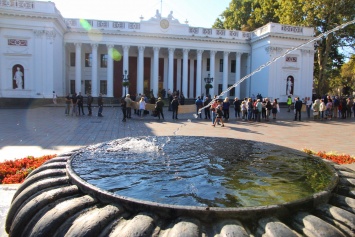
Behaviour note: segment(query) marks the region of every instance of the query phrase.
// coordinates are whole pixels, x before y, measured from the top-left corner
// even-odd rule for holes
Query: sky
[[[230,0],[89,0],[52,0],[64,18],[72,18],[106,20],[139,22],[142,15],[144,20],[148,20],[152,17],[154,17],[157,9],[161,12],[162,17],[167,17],[171,10],[173,13],[173,17],[183,23],[187,20],[190,26],[211,28],[215,21],[224,10],[229,7]]]

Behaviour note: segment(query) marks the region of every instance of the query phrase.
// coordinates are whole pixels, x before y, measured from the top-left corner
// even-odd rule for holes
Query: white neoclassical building
[[[142,19],[138,22],[110,21],[87,19],[64,19],[53,2],[6,0],[0,0],[0,98],[51,98],[54,90],[59,97],[74,92],[91,93],[95,96],[101,93],[108,97],[122,97],[126,91],[132,94],[153,92],[155,96],[163,89],[182,92],[186,98],[194,98],[207,92],[205,78],[213,78],[212,87],[208,92],[212,95],[219,94],[272,59],[283,54],[288,50],[312,39],[314,33],[312,28],[285,25],[270,23],[252,32],[195,27],[175,19],[172,15],[160,16],[159,12],[149,19]],[[264,97],[277,98],[281,101],[286,101],[288,94],[302,97],[311,96],[313,77],[313,44],[308,44],[301,48],[293,51],[245,80],[225,95],[232,97],[251,97],[260,93]],[[125,89],[122,77],[128,78],[129,84]]]

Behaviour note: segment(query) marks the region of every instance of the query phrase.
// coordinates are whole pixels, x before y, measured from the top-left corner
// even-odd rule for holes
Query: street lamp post
[[[125,90],[125,94],[124,96],[128,95],[127,94],[126,90],[129,85],[129,75],[127,74],[127,70],[125,70],[123,75],[122,76],[122,86],[124,86]]]
[[[205,86],[206,90],[206,96],[209,96],[209,89],[214,87],[210,84],[213,82],[213,77],[210,77],[210,74],[208,74],[208,77],[204,78],[204,80],[206,84]]]

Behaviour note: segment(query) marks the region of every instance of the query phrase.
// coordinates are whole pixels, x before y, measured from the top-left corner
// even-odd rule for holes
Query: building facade
[[[293,51],[249,77],[248,75],[276,57],[283,55],[286,51],[312,39],[314,29],[270,23],[252,32],[194,27],[185,22],[181,22],[170,14],[164,17],[157,11],[154,17],[134,22],[74,19],[63,18],[53,2],[0,0],[0,98],[51,98],[54,90],[58,96],[64,96],[68,93],[80,92],[84,94],[91,92],[94,97],[101,93],[105,96],[118,98],[126,94],[152,93],[157,97],[162,90],[180,91],[187,98],[193,98],[208,93],[212,95],[227,91],[223,96],[245,98],[260,94],[264,97],[277,98],[285,102],[288,95],[303,97],[310,96],[312,92],[314,51],[313,44],[306,45],[300,49]],[[210,89],[206,90],[206,80],[213,78]]]

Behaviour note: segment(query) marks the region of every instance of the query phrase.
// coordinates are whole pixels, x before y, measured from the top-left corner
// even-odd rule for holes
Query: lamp
[[[124,86],[125,90],[125,95],[124,95],[125,97],[127,93],[126,92],[127,88],[129,85],[129,75],[127,74],[127,70],[125,70],[123,75],[122,76],[122,86]]]
[[[211,75],[209,74],[208,73],[208,77],[204,78],[204,80],[206,84],[205,86],[206,90],[206,96],[209,96],[209,89],[214,87],[210,84],[212,83],[214,78],[209,76]]]

